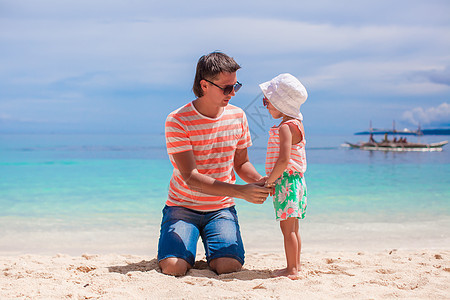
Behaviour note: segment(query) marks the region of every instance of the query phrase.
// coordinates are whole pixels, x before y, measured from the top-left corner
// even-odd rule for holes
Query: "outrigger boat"
[[[376,142],[371,135],[369,142],[364,143],[354,144],[347,142],[347,143],[351,148],[355,148],[363,150],[389,151],[396,151],[400,152],[407,151],[417,151],[421,152],[442,151],[442,147],[448,143],[448,141],[443,141],[436,143],[427,144],[419,143],[413,143],[409,142],[404,138],[389,140],[387,138],[387,134],[385,134],[384,140],[380,142]]]

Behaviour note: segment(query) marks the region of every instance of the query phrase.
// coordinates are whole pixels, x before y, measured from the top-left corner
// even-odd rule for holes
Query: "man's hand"
[[[265,202],[271,190],[262,186],[260,186],[256,184],[246,184],[248,185],[244,185],[240,186],[240,194],[242,195],[239,197],[251,203],[257,204],[261,204]]]

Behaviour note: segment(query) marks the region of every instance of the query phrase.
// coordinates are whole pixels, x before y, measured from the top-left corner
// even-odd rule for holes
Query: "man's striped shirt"
[[[191,102],[171,113],[167,117],[165,125],[166,145],[170,160],[174,168],[169,188],[169,193],[166,204],[170,206],[181,206],[200,211],[213,211],[234,205],[234,199],[226,196],[215,196],[192,190],[187,186],[180,173],[173,158],[173,154],[192,150],[195,159],[198,172],[223,182],[235,183],[235,175],[233,169],[234,156],[236,149],[243,149],[251,146],[251,139],[246,116],[242,109],[229,104],[225,107],[221,116],[215,119],[207,117],[199,113]]]

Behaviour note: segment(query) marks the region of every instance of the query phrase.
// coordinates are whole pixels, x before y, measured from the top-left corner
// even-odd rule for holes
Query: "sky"
[[[29,132],[74,133],[159,133],[164,131],[164,120],[171,111],[195,99],[192,89],[196,63],[202,55],[218,50],[231,56],[243,67],[236,73],[243,87],[230,102],[246,110],[251,128],[268,128],[277,122],[270,119],[261,104],[261,91],[257,85],[282,73],[292,73],[306,86],[309,96],[302,109],[307,132],[330,134],[349,134],[368,129],[370,121],[375,128],[391,128],[394,120],[398,129],[405,127],[416,129],[419,124],[423,128],[450,127],[450,1],[383,0],[369,1],[360,0],[270,1],[209,1],[97,0],[0,0],[0,133]]]

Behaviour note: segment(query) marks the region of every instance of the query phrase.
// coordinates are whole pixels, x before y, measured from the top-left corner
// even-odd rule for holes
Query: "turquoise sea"
[[[29,253],[44,254],[65,253],[75,255],[83,253],[120,253],[154,255],[159,232],[159,224],[172,169],[166,153],[163,134],[138,135],[26,134],[0,134],[0,255],[13,255]],[[450,241],[450,145],[445,146],[443,152],[419,153],[390,153],[353,150],[341,146],[345,141],[356,142],[367,138],[350,134],[345,136],[308,135],[307,148],[308,169],[306,175],[308,190],[308,204],[307,217],[301,224],[304,251],[329,250],[409,248],[448,248]],[[237,198],[237,208],[247,250],[270,251],[282,248],[281,234],[273,217],[271,199],[262,205],[253,205]],[[259,171],[263,174],[266,136],[259,134],[249,150],[251,160]],[[420,138],[422,142],[448,141],[449,136],[426,136]]]

